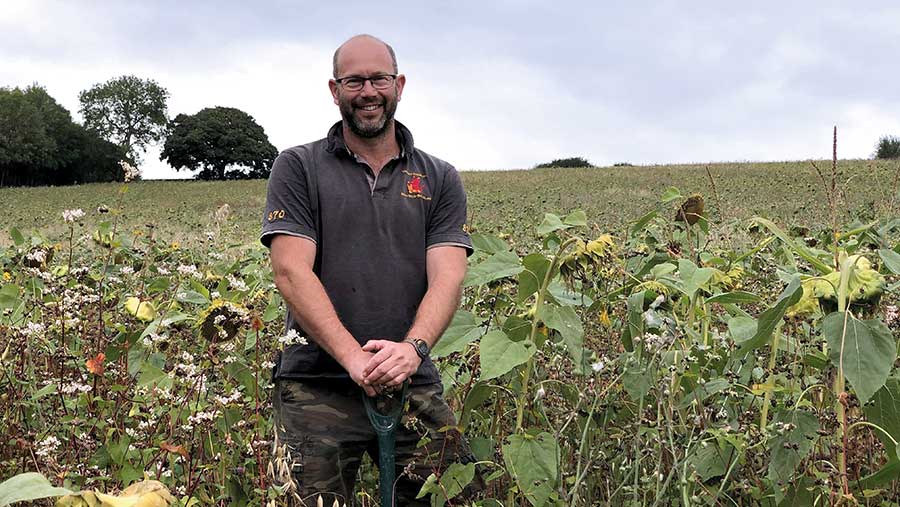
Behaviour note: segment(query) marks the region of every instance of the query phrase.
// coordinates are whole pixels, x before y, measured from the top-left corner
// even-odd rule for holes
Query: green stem
[[[702,331],[703,345],[705,346],[709,346],[709,330],[710,320],[708,317],[707,308],[705,300],[704,300],[701,307],[703,311]]]
[[[642,505],[639,501],[639,496],[640,492],[639,483],[641,467],[641,457],[642,449],[640,435],[639,431],[635,431],[634,447],[633,472],[633,505]],[[636,426],[638,429],[641,425],[642,413],[644,405],[644,396],[640,396],[636,414]]]
[[[837,248],[838,241],[840,241],[859,234],[873,227],[879,223],[877,220],[866,225],[841,233],[837,233],[835,236],[835,248]]]
[[[868,426],[876,429],[888,438],[893,443],[895,447],[900,445],[896,439],[886,430],[880,426],[870,422],[866,421],[858,421],[851,425],[847,429],[847,434],[853,429],[858,426]]]
[[[696,292],[688,299],[689,305],[688,312],[686,316],[686,325],[688,328],[693,329],[693,324],[695,320],[695,311],[697,298],[698,296]]]
[[[781,332],[779,323],[779,327],[773,334],[770,356],[768,367],[768,373],[769,377],[767,381],[761,413],[760,420],[760,430],[764,430],[767,424],[768,411],[775,382],[774,375],[774,370],[777,358],[778,348]]]
[[[724,477],[721,482],[719,487],[716,491],[716,495],[713,500],[717,504],[718,499],[723,492],[730,476],[733,470],[740,460],[740,454],[736,447],[734,452],[737,453],[734,457],[729,466]]]
[[[696,257],[694,246],[692,238],[691,229],[692,228],[691,224],[687,221],[687,217],[685,216],[686,243],[687,243],[690,249],[690,257],[693,262]]]
[[[579,452],[575,475],[576,480],[572,488],[572,497],[570,505],[574,507],[577,505],[578,495],[578,490],[586,472],[587,472],[587,467],[582,471],[582,460],[584,456],[588,433],[595,410],[601,396],[595,398],[586,420],[579,445]]]
[[[815,388],[822,388],[827,387],[823,384],[815,384],[810,386],[803,390],[794,405],[794,411],[798,408],[800,403],[805,396],[808,392]]]
[[[838,265],[841,275],[838,290],[838,311],[844,314],[844,318],[839,356],[838,370],[834,381],[835,407],[839,425],[838,433],[841,443],[838,458],[838,466],[844,495],[849,493],[849,486],[846,468],[847,438],[848,431],[846,409],[845,380],[843,366],[844,348],[849,312],[847,308],[849,301],[849,280],[855,268],[855,263],[843,262]]]
[[[530,344],[535,344],[535,340],[537,332],[540,312],[553,274],[565,250],[577,241],[577,238],[570,238],[560,245],[545,275],[541,285],[538,291],[534,305],[534,311],[529,338]],[[516,402],[516,420],[515,433],[519,433],[522,429],[524,410],[528,397],[528,389],[534,367],[534,357],[532,355],[527,362],[522,383],[521,391]]]
[[[664,403],[658,403],[656,417],[658,434],[661,435],[657,439],[656,453],[657,455],[657,466],[654,474],[655,484],[654,498],[658,499],[660,495],[660,490],[662,481],[663,459],[663,440],[662,435],[663,433],[662,422],[664,418]]]

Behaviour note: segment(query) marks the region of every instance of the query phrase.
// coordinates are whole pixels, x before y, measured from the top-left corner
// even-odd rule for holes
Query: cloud
[[[394,1],[372,10],[370,3],[357,1],[317,5],[274,0],[251,4],[233,1],[114,3],[7,0],[0,18],[0,85],[24,86],[37,81],[74,114],[78,111],[77,93],[95,83],[128,73],[155,79],[170,91],[170,115],[221,105],[240,108],[255,117],[279,149],[321,138],[339,115],[327,91],[333,48],[353,33],[372,32],[393,43],[408,84],[396,116],[413,130],[418,146],[464,169],[521,168],[562,156],[584,156],[597,164],[799,159],[830,156],[831,126],[838,125],[841,157],[869,157],[879,135],[900,133],[900,98],[895,91],[898,71],[891,56],[900,52],[900,9],[889,2],[872,2],[864,8],[839,2],[765,3],[742,7],[716,2],[639,2],[623,5],[582,2],[478,2],[467,0],[444,5]],[[176,176],[151,149],[143,166],[147,177]]]

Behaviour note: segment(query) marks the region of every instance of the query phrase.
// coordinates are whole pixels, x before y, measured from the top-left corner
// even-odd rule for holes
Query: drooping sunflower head
[[[201,336],[212,342],[228,341],[234,338],[243,327],[249,325],[250,319],[250,313],[247,308],[240,304],[219,299],[215,299],[211,305],[200,314],[197,323]]]
[[[687,200],[680,207],[676,214],[675,221],[682,222],[686,222],[691,225],[693,225],[699,221],[703,215],[705,204],[702,195],[696,193],[689,196]]]
[[[586,243],[579,239],[570,253],[563,258],[559,268],[564,281],[571,287],[577,279],[585,280],[592,276],[602,278],[611,276],[615,270],[616,251],[617,246],[612,235],[608,234],[603,234]]]

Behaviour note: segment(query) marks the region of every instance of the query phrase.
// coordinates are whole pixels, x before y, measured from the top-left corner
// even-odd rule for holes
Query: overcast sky
[[[169,90],[169,117],[214,106],[238,107],[253,116],[279,150],[321,138],[339,115],[327,89],[333,50],[350,35],[369,32],[393,44],[407,83],[396,117],[412,129],[417,146],[465,170],[523,168],[564,156],[584,156],[594,164],[788,160],[830,157],[832,125],[838,125],[840,158],[870,158],[879,135],[900,133],[900,5],[896,2],[682,2],[411,1],[407,2],[187,1],[0,0],[0,86],[41,85],[79,120],[77,92],[125,73],[153,79]],[[158,160],[159,148],[151,148],[144,157],[144,178],[186,177]]]

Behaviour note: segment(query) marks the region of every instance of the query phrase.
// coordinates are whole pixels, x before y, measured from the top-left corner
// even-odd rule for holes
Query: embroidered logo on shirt
[[[408,193],[413,194],[421,194],[422,192],[421,178],[417,176],[413,176],[407,183],[407,189]]]
[[[426,200],[431,200],[431,197],[426,194],[426,188],[424,180],[427,175],[412,172],[404,170],[403,173],[407,175],[406,186],[406,192],[401,192],[401,196],[409,198],[416,198]]]
[[[285,217],[285,210],[281,209],[279,210],[275,210],[270,212],[267,217],[269,222],[272,222],[276,220],[281,219]]]

